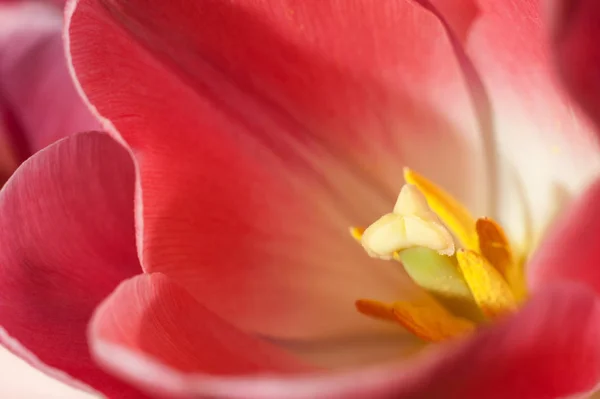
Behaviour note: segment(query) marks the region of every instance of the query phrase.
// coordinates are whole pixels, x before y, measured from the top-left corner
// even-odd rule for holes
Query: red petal
[[[598,238],[600,234],[600,209],[598,205],[600,200],[600,181],[596,181],[581,197],[577,199],[552,227],[532,258],[528,265],[528,282],[533,289],[537,289],[545,284],[567,280],[577,281],[591,286],[600,295],[600,248],[598,244]]]
[[[553,45],[561,75],[568,89],[577,101],[594,121],[600,129],[600,50],[597,44],[597,38],[600,33],[600,25],[598,21],[600,17],[600,3],[593,0],[550,0],[550,5]]]
[[[12,143],[19,151],[20,160],[27,158],[31,154],[68,135],[99,128],[99,123],[92,115],[76,91],[66,64],[62,39],[62,17],[59,8],[33,3],[0,6],[0,116],[4,116]]]
[[[258,399],[275,398],[373,398],[423,399],[428,398],[471,399],[487,398],[494,399],[516,398],[525,399],[538,399],[562,397],[590,391],[600,380],[600,304],[596,296],[584,287],[564,285],[539,294],[517,315],[479,332],[467,342],[436,346],[417,360],[400,365],[340,374],[305,376],[286,378],[278,376],[247,378],[220,378],[216,376],[183,373],[127,347],[110,345],[95,348],[105,365],[132,382],[150,391],[185,398],[201,397]]]
[[[184,373],[205,373],[215,375],[232,375],[283,372],[301,372],[309,369],[292,356],[280,349],[234,328],[199,304],[187,291],[160,273],[139,275],[121,284],[117,289],[98,309],[90,325],[90,339],[92,351],[99,361],[111,369],[125,370],[126,377],[138,382],[147,380],[147,375],[127,375],[132,364],[123,364],[120,358],[114,356],[114,349],[121,347],[126,350]]]
[[[133,198],[134,176],[131,160],[126,151],[104,134],[88,133],[65,139],[38,153],[24,163],[11,178],[0,193],[0,230],[2,246],[0,253],[0,326],[19,343],[9,341],[3,335],[2,344],[45,371],[53,368],[61,370],[112,397],[129,397],[133,391],[101,372],[93,363],[89,355],[86,339],[86,327],[95,307],[122,280],[140,272],[135,249],[133,219]]]
[[[406,161],[447,187],[473,158],[460,156],[463,138],[469,136],[472,117],[458,68],[444,31],[435,17],[417,5],[402,1],[375,7],[371,1],[344,3],[294,1],[287,4],[274,2],[136,2],[81,0],[68,6],[70,51],[77,78],[89,99],[138,155],[143,203],[143,265],[147,271],[160,271],[180,280],[207,307],[243,327],[266,333],[298,336],[334,334],[377,324],[358,315],[351,306],[359,296],[396,299],[403,275],[369,260],[347,234],[349,224],[368,224],[391,208],[400,185],[401,167]],[[434,158],[441,163],[452,160],[453,171],[430,162]],[[440,109],[454,115],[452,121]],[[466,134],[454,133],[464,127]]]

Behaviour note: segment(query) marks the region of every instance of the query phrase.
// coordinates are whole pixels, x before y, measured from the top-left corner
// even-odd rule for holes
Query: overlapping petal
[[[134,172],[128,153],[104,133],[86,133],[65,139],[38,153],[23,164],[0,192],[0,325],[0,341],[9,349],[44,371],[66,382],[74,383],[74,379],[89,385],[112,397],[136,397],[136,392],[100,371],[90,358],[86,337],[86,327],[96,306],[124,279],[141,272],[134,243],[133,202]]]
[[[182,373],[203,373],[222,376],[242,375],[253,376],[269,373],[287,373],[307,371],[312,369],[292,355],[277,347],[236,329],[202,306],[184,289],[160,273],[139,275],[125,282],[99,307],[90,326],[90,342],[93,354],[100,362],[117,371],[124,370],[135,366],[119,356],[119,347],[132,352],[138,356],[150,358]],[[126,379],[134,379],[133,383],[148,382],[154,377],[142,373],[138,375],[126,373]],[[159,383],[156,388],[162,390]]]
[[[473,118],[461,77],[443,28],[433,15],[411,2],[391,2],[379,8],[363,0],[346,4],[325,2],[162,2],[149,3],[84,0],[69,4],[69,34],[71,59],[78,80],[90,102],[136,153],[141,175],[143,265],[147,271],[159,271],[179,280],[203,304],[242,327],[288,337],[329,336],[377,325],[360,317],[350,305],[358,297],[398,298],[404,276],[392,266],[368,260],[347,234],[349,224],[366,224],[390,208],[401,183],[401,165],[408,163],[448,186],[472,159],[461,155],[473,130]],[[452,164],[453,168],[436,168],[431,159]]]

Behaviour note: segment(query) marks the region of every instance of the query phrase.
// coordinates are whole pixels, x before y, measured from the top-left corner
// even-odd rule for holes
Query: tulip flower
[[[4,232],[0,266],[0,341],[43,370],[72,385],[92,389],[114,398],[160,397],[171,398],[557,398],[592,393],[600,382],[600,281],[597,246],[600,150],[597,140],[598,60],[592,48],[600,12],[585,0],[564,7],[557,1],[544,16],[539,1],[350,1],[198,1],[80,0],[66,3],[66,46],[73,77],[104,131],[73,135],[34,155],[20,167],[0,193],[0,231]]]

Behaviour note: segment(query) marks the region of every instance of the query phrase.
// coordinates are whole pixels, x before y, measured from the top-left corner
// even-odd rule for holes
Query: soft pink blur
[[[83,131],[99,129],[99,125],[83,103],[76,91],[67,67],[62,41],[62,7],[58,5],[49,5],[48,2],[17,1],[8,3],[0,2],[0,179],[3,183],[23,160],[50,144],[68,135]]]

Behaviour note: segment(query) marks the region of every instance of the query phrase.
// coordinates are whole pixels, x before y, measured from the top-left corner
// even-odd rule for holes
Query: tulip
[[[596,229],[600,229],[597,124],[597,59],[591,38],[600,14],[589,1],[550,4],[544,22],[538,1],[365,1],[339,2],[78,0],[66,3],[67,54],[76,83],[105,131],[73,135],[34,155],[20,167],[0,193],[0,228],[4,250],[0,255],[0,323],[5,331],[0,341],[41,368],[72,385],[96,390],[112,398],[160,397],[289,398],[554,398],[591,393],[600,382],[600,281]]]

